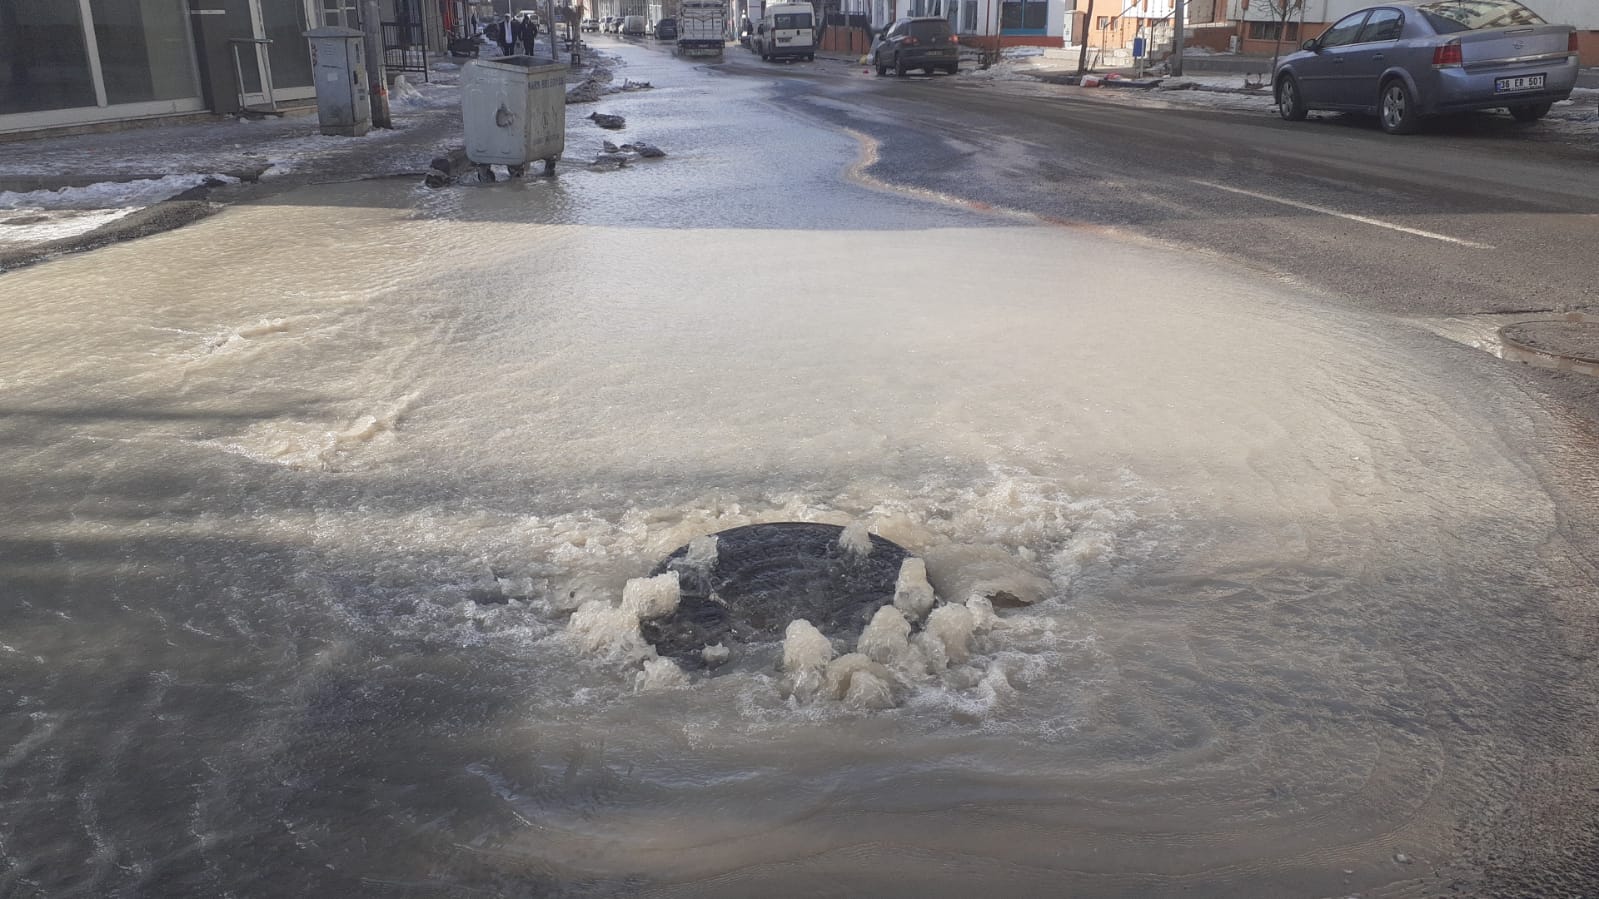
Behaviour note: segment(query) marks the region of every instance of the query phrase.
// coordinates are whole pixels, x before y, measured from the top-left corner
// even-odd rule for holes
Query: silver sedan
[[[1411,133],[1427,115],[1506,107],[1519,121],[1534,121],[1546,115],[1553,103],[1570,97],[1579,69],[1576,32],[1570,25],[1551,25],[1515,0],[1431,0],[1421,3],[1380,5],[1348,15],[1280,61],[1274,73],[1275,94],[1283,119],[1299,122],[1312,109],[1375,112],[1385,132]]]

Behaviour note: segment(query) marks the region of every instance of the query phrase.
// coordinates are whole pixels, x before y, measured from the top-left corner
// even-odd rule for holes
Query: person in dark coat
[[[534,55],[539,29],[537,21],[528,17],[521,20],[521,39],[528,55]]]

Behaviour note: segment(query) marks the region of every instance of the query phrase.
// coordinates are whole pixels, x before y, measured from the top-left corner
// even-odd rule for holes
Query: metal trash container
[[[522,174],[527,164],[540,159],[545,161],[547,174],[553,174],[555,163],[564,149],[566,65],[528,56],[512,56],[470,61],[464,66],[462,81],[462,107],[466,138],[466,155],[470,161],[484,167],[503,163],[515,174]]]
[[[321,130],[324,135],[359,136],[367,134],[371,126],[371,107],[364,56],[363,31],[340,27],[321,27],[304,32],[304,36],[309,39]]]

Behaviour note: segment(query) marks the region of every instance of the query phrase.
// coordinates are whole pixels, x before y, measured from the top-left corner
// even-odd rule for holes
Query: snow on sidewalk
[[[1043,78],[1074,73],[1075,65],[1065,60],[1045,56],[1038,52],[1014,54],[1007,50],[1000,62],[986,70],[963,71],[959,77],[970,82],[1032,83],[1051,92],[1076,92],[1109,102],[1122,102],[1156,108],[1205,108],[1276,115],[1276,100],[1268,86],[1254,87],[1260,77],[1235,73],[1198,73],[1180,77],[1160,76],[1161,84],[1151,89],[1100,86],[1091,88],[1042,83]],[[1569,100],[1556,103],[1546,119],[1520,130],[1528,139],[1566,141],[1576,138],[1594,139],[1599,136],[1599,89],[1576,88]]]
[[[102,182],[86,186],[26,192],[0,192],[0,250],[78,236],[122,218],[138,210],[164,201],[200,186],[236,183],[238,178],[215,173],[175,175],[123,182]]]

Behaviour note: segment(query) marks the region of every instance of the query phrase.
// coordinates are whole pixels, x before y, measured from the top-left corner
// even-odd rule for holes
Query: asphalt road
[[[1599,240],[1599,136],[1590,148],[1552,142],[1500,115],[1441,121],[1423,135],[1394,138],[1359,116],[1325,116],[1295,125],[1260,113],[1152,108],[1067,86],[964,82],[940,77],[869,79],[856,67],[818,68],[818,78],[789,77],[782,90],[814,111],[882,141],[876,177],[1072,223],[1118,228],[1215,252],[1328,290],[1361,306],[1409,315],[1539,311],[1599,301],[1591,261]],[[730,68],[752,65],[735,53]]]
[[[867,176],[885,183],[937,193],[957,202],[1017,211],[1068,227],[1104,228],[1229,259],[1319,294],[1325,302],[1408,318],[1546,313],[1599,307],[1599,284],[1592,261],[1599,245],[1599,134],[1589,146],[1498,113],[1433,120],[1421,135],[1385,135],[1369,117],[1320,114],[1303,123],[1285,123],[1272,112],[1187,109],[1075,87],[1020,81],[983,82],[945,77],[877,78],[842,60],[770,65],[734,48],[721,68],[732,75],[776,78],[775,102],[871,138],[877,145]],[[1578,413],[1599,433],[1599,384],[1590,378],[1527,370],[1528,389]]]

